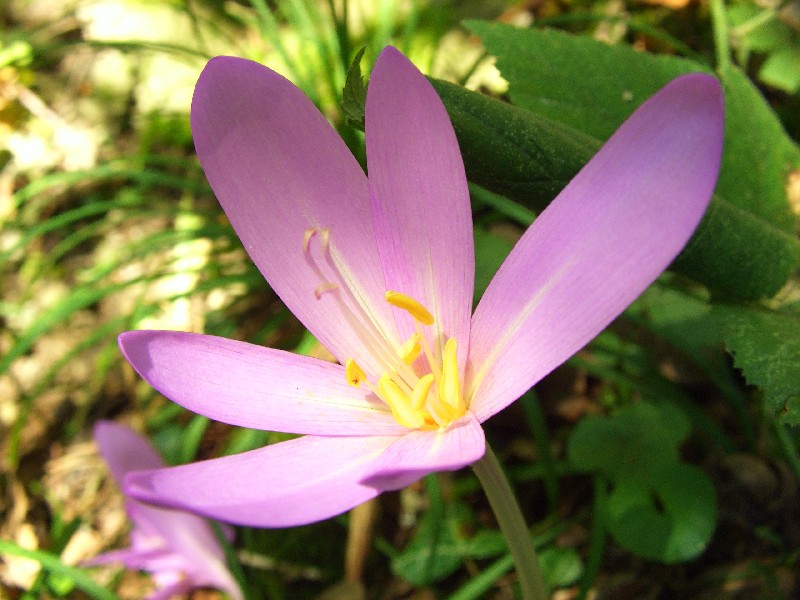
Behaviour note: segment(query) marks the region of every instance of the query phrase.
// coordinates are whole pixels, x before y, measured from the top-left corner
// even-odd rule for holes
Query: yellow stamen
[[[463,404],[461,394],[457,358],[457,346],[455,338],[449,338],[445,345],[442,370],[442,400],[458,411],[462,410]]]
[[[418,358],[422,350],[420,343],[421,336],[415,333],[412,337],[407,340],[396,352],[398,357],[402,359],[405,364],[410,365]]]
[[[303,252],[307,254],[309,252],[310,242],[313,237],[317,234],[317,230],[314,228],[307,228],[304,234],[303,247]]]
[[[419,411],[424,407],[432,384],[434,380],[433,374],[428,374],[419,379],[413,390],[411,398],[411,408],[415,411]]]
[[[446,427],[454,418],[451,408],[448,404],[442,402],[434,396],[429,396],[428,400],[426,403],[426,410],[436,424],[440,427]]]
[[[360,384],[367,379],[365,372],[361,368],[352,357],[346,361],[345,371],[347,383],[354,387],[360,387]]]
[[[424,418],[419,411],[413,410],[407,397],[389,375],[383,375],[378,382],[378,390],[380,397],[386,401],[390,408],[396,421],[402,425],[411,429],[415,429],[420,427],[425,423]]]
[[[324,282],[317,287],[314,292],[316,298],[319,299],[326,293],[336,290],[339,286],[337,284],[329,282]]]
[[[429,326],[434,323],[434,318],[428,310],[419,302],[413,298],[399,292],[391,291],[385,293],[385,300],[394,306],[406,311],[415,319],[424,325]]]
[[[329,252],[329,242],[330,232],[329,228],[324,228],[320,230],[321,240],[321,244],[323,251],[323,253],[328,254]]]

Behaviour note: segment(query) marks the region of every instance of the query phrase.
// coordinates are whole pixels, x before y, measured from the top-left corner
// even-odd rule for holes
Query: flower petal
[[[473,318],[467,384],[471,407],[482,421],[501,410],[597,335],[661,273],[685,245],[704,213],[716,182],[722,146],[723,102],[720,86],[712,76],[692,73],[672,81],[635,112],[530,227],[499,270],[480,303]]]
[[[369,83],[366,105],[366,138],[369,181],[378,245],[388,288],[412,296],[426,306],[435,317],[438,331],[444,334],[445,339],[435,340],[443,345],[447,337],[455,337],[461,344],[459,355],[462,365],[466,355],[474,280],[474,254],[469,196],[463,163],[451,122],[441,101],[431,85],[409,60],[393,47],[386,47],[378,58]],[[413,334],[413,324],[407,316],[396,311],[397,323],[404,339]]]
[[[402,488],[432,472],[446,470],[457,470],[480,459],[485,454],[485,436],[479,422],[471,412],[464,416],[445,430],[414,431],[398,439],[371,464],[363,483],[384,490],[394,490]]]
[[[118,486],[122,487],[122,482],[126,474],[130,471],[156,469],[164,466],[163,459],[147,440],[129,428],[110,421],[99,421],[94,427],[94,437],[99,450]]]
[[[191,121],[196,151],[209,182],[248,253],[277,294],[314,335],[343,363],[364,345],[342,314],[340,299],[352,307],[362,304],[377,323],[390,323],[390,311],[383,299],[384,286],[382,269],[375,244],[366,176],[346,146],[308,98],[288,80],[256,62],[229,57],[212,58],[201,74],[192,100]],[[342,285],[345,279],[352,292],[342,289],[316,297],[315,291],[326,282]],[[306,231],[315,227],[319,233],[310,240],[309,252],[304,252]],[[330,231],[329,253],[323,252],[323,228]],[[322,271],[322,276],[310,265],[313,256]]]
[[[235,598],[242,597],[238,586],[226,566],[224,553],[208,522],[199,516],[183,511],[149,505],[136,500],[130,500],[127,509],[131,519],[146,531],[163,539],[170,552],[163,555],[160,569],[157,556],[150,558],[146,569],[153,572],[160,571],[183,571],[189,576],[194,587],[208,586],[226,590]]]
[[[81,565],[89,567],[118,563],[124,564],[128,569],[143,569],[153,561],[158,560],[167,556],[172,556],[172,553],[161,548],[155,548],[148,550],[135,549],[131,547],[102,553],[96,556],[81,562]]]
[[[218,337],[169,331],[135,331],[122,334],[119,339],[123,353],[140,375],[165,396],[193,411],[223,422],[252,428],[301,434],[348,435],[393,435],[404,431],[384,405],[366,399],[370,392],[347,386],[343,367],[317,359]]]
[[[377,495],[380,491],[360,482],[368,465],[397,438],[393,437],[328,437],[307,436],[231,456],[159,470],[133,473],[126,480],[126,493],[142,500],[191,511],[232,523],[258,527],[287,527],[307,524],[337,515]]]

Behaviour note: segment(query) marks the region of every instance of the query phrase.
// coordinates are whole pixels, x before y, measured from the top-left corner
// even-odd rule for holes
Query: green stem
[[[725,9],[724,0],[710,0],[710,8],[718,72],[723,75],[727,73],[731,66],[731,58],[729,40],[729,35],[727,17]]]
[[[500,527],[506,539],[516,567],[524,600],[545,600],[549,597],[531,536],[513,492],[494,453],[487,443],[485,455],[472,466],[485,492]]]

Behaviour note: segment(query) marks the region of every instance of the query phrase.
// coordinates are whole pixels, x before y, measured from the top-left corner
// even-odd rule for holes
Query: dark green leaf
[[[366,95],[366,86],[363,80],[360,63],[367,47],[363,47],[356,55],[348,70],[345,85],[343,90],[341,107],[345,120],[349,126],[364,131],[364,122]]]
[[[470,513],[466,506],[459,504],[447,504],[443,520],[440,522],[441,514],[437,511],[428,511],[422,518],[413,538],[406,548],[392,559],[391,564],[392,571],[410,583],[417,586],[426,585],[444,578],[457,570],[461,565],[465,550],[465,541],[460,535],[460,526]]]
[[[469,180],[491,191],[524,203],[539,213],[588,161],[601,146],[598,141],[575,130],[517,107],[446,82],[433,80],[433,84],[445,104],[455,129]]]
[[[502,75],[509,83],[509,94],[513,103],[532,112],[569,126],[601,140],[607,139],[638,106],[667,82],[680,74],[708,69],[692,61],[673,57],[644,54],[626,46],[611,46],[583,36],[575,36],[553,29],[522,29],[506,25],[477,21],[468,21],[466,26],[480,37],[488,51],[497,58],[497,65]]]
[[[653,474],[649,481],[626,479],[618,482],[608,498],[607,506],[609,531],[619,545],[640,556],[667,563],[684,561],[695,557],[704,550],[714,530],[716,519],[716,496],[712,483],[706,475],[694,466],[676,463],[664,467]]]
[[[726,94],[726,145],[716,194],[710,210],[692,241],[673,268],[721,293],[746,300],[775,295],[800,260],[800,250],[794,234],[794,217],[789,208],[784,184],[790,169],[800,163],[800,151],[783,130],[769,105],[741,72],[733,67],[721,77]],[[673,57],[649,55],[623,46],[611,46],[586,38],[549,30],[523,30],[503,25],[469,21],[469,27],[480,36],[489,51],[498,57],[498,66],[510,84],[509,95],[519,106],[546,118],[595,136],[594,145],[610,136],[638,105],[670,80],[683,73],[709,70],[704,65]],[[534,169],[526,176],[523,168],[512,169],[483,158],[489,167],[496,167],[494,175],[483,174],[483,186],[540,209],[541,198],[533,198],[531,182],[539,182],[541,177]],[[471,145],[464,157],[468,165],[475,161],[475,169],[487,167],[474,157],[499,156],[496,146],[510,145],[508,138],[481,142],[481,133],[471,130],[462,143]],[[514,133],[519,150],[507,149],[505,160],[520,166],[519,156],[530,155],[529,145],[539,140],[537,129],[529,126],[528,134]],[[571,146],[532,145],[545,156],[546,164],[574,165]],[[482,136],[491,137],[505,118],[497,114],[483,128]],[[466,112],[464,99],[451,113],[458,132],[458,122]],[[517,129],[534,121],[519,116],[514,124],[505,116],[509,128]],[[558,130],[562,137],[570,139],[569,129]],[[472,129],[480,129],[482,123],[472,123]],[[553,179],[564,178],[567,168]],[[512,187],[505,184],[509,179],[517,184]],[[495,185],[491,178],[505,185]]]
[[[678,446],[689,434],[689,422],[682,412],[667,404],[657,406],[642,402],[623,408],[611,417],[589,416],[580,421],[572,433],[568,443],[568,456],[570,461],[578,470],[599,472],[613,480],[633,478],[644,482],[666,465],[679,461]]]
[[[722,325],[727,349],[733,354],[736,367],[742,371],[748,383],[758,387],[764,391],[767,409],[779,417],[783,422],[794,425],[800,424],[800,314],[791,312],[779,312],[733,305],[718,305],[713,308],[713,315]]]

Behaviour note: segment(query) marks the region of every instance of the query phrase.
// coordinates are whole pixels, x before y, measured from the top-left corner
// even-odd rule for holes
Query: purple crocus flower
[[[210,336],[175,332],[139,331],[122,334],[121,349],[134,368],[160,392],[187,408],[225,423],[306,436],[237,455],[128,476],[127,488],[134,496],[241,524],[271,527],[293,526],[332,517],[386,490],[398,489],[433,471],[457,469],[481,459],[486,447],[481,423],[504,408],[597,335],[663,271],[686,243],[707,207],[717,177],[722,145],[723,113],[721,87],[710,75],[690,74],[674,80],[641,106],[528,229],[503,264],[472,315],[474,255],[469,195],[460,151],[445,108],[426,78],[393,47],[379,55],[369,84],[366,107],[367,178],[340,138],[307,98],[290,82],[261,64],[221,56],[210,61],[198,80],[192,107],[192,126],[197,152],[208,179],[246,249],[275,292],[341,364]]]
[[[185,593],[199,587],[211,587],[226,591],[233,600],[242,600],[242,595],[234,579],[226,567],[223,551],[208,523],[200,517],[183,511],[152,506],[126,497],[126,510],[133,524],[130,536],[131,546],[126,549],[104,553],[87,562],[89,566],[120,562],[129,568],[142,570],[152,573],[157,589],[147,600],[167,600],[176,594]],[[102,421],[95,426],[94,437],[114,479],[120,485],[127,474],[139,470],[157,469],[164,466],[163,460],[149,442],[130,429],[112,422]]]

